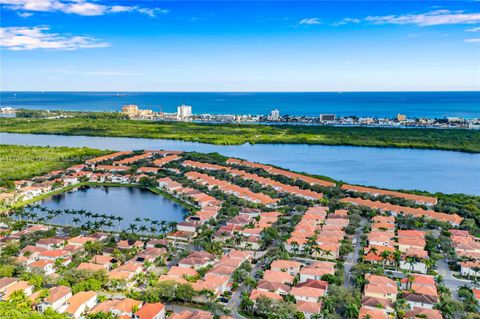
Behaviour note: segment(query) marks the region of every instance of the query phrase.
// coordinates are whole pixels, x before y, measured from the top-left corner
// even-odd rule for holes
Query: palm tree
[[[358,318],[359,314],[359,307],[357,304],[353,303],[348,303],[344,308],[344,313],[345,317],[349,319]]]
[[[293,253],[296,254],[298,254],[300,249],[299,248],[299,244],[295,241],[294,240],[291,244]]]
[[[137,230],[137,225],[135,224],[129,224],[128,230],[129,229],[130,229],[132,234]]]
[[[386,264],[391,255],[391,252],[386,250],[385,250],[380,253],[380,257],[382,258],[383,268],[387,267],[386,266]]]
[[[377,255],[378,250],[375,246],[371,246],[367,253],[367,254],[372,253],[375,255]]]
[[[75,226],[80,222],[80,218],[76,217],[74,217],[73,220],[72,220]]]
[[[417,261],[415,257],[411,256],[407,256],[405,260],[406,263],[410,265],[410,269],[412,272],[414,268],[414,264],[415,265]]]
[[[399,297],[396,301],[394,306],[398,316],[398,318],[404,318],[405,314],[409,309],[410,311],[410,304],[405,301],[407,300],[400,298]]]
[[[148,227],[144,225],[142,225],[139,227],[139,231],[143,233],[141,234],[145,234],[145,233],[148,229]]]

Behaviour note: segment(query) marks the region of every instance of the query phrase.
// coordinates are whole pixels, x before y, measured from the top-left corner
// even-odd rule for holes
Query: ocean
[[[174,92],[169,93],[159,92],[0,92],[0,107],[59,110],[106,111],[120,111],[122,104],[137,104],[140,108],[166,112],[175,112],[178,105],[183,104],[192,105],[192,113],[199,114],[203,113],[218,114],[250,114],[254,115],[269,114],[272,109],[279,109],[281,115],[309,116],[317,116],[321,114],[335,114],[339,116],[345,116],[352,115],[366,117],[395,117],[398,113],[405,114],[409,117],[443,118],[448,117],[480,118],[480,91],[462,92],[326,92],[304,93],[244,93],[212,92],[208,93]]]

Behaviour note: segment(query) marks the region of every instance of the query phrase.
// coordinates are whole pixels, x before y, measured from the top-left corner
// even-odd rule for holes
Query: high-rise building
[[[190,118],[192,115],[192,107],[190,106],[185,105],[181,105],[177,107],[177,118],[179,119],[183,119]]]
[[[139,109],[137,105],[129,104],[131,105],[123,105],[122,108],[122,113],[125,113],[130,116],[133,115],[137,115],[139,111]]]
[[[331,122],[335,121],[336,117],[335,114],[320,114],[320,121],[323,122]]]
[[[280,111],[277,109],[273,109],[270,114],[270,118],[271,120],[275,120],[275,121],[279,119],[280,117]]]

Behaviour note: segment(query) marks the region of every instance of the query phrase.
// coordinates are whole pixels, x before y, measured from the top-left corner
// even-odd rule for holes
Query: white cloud
[[[88,1],[86,0],[0,0],[0,4],[4,4],[6,9],[15,10],[39,12],[53,12],[58,11],[70,14],[75,14],[85,16],[99,16],[109,14],[128,12],[135,12],[154,17],[158,14],[164,14],[168,12],[168,10],[157,8],[145,8],[137,6],[125,6],[117,5],[111,6]]]
[[[82,36],[63,36],[56,33],[46,33],[49,31],[49,27],[43,26],[38,26],[36,27],[6,27],[0,28],[0,46],[13,51],[41,49],[54,50],[64,50],[71,51],[84,48],[102,48],[110,46],[110,43],[102,42],[94,38]]]
[[[473,24],[480,23],[480,13],[466,13],[463,11],[436,10],[430,12],[419,14],[396,15],[380,16],[369,16],[364,19],[375,24],[395,24],[404,25],[409,24],[421,26],[427,26],[451,24]]]
[[[304,18],[299,21],[299,24],[304,25],[316,25],[321,24],[321,22],[319,18]]]
[[[345,18],[341,20],[332,24],[334,26],[339,26],[344,25],[349,23],[353,23],[356,24],[361,22],[361,20],[356,18]]]
[[[473,28],[467,29],[464,31],[469,32],[480,32],[480,27],[475,27]]]
[[[108,8],[107,6],[86,2],[77,2],[79,3],[74,3],[66,5],[61,11],[65,12],[66,13],[74,14],[86,16],[97,16],[105,14],[107,12]]]
[[[480,42],[480,38],[468,38],[470,39],[465,39],[464,42],[471,43],[478,43]]]
[[[23,18],[27,18],[33,16],[33,13],[27,12],[18,12],[17,15]]]

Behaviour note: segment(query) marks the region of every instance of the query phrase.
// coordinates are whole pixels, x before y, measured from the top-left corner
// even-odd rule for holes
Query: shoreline
[[[75,184],[66,186],[52,191],[27,200],[14,203],[10,208],[6,207],[2,209],[0,207],[0,214],[3,214],[10,209],[20,207],[43,200],[51,197],[56,195],[64,193],[74,189],[86,186],[91,187],[132,187],[139,188],[150,191],[154,194],[168,199],[178,204],[190,213],[183,217],[187,217],[200,209],[191,204],[184,201],[160,189],[154,187],[150,187],[138,184],[129,183],[125,184],[119,183],[109,183],[87,182],[82,182]]]
[[[247,141],[235,143],[223,143],[214,141],[208,141],[197,138],[167,137],[137,136],[126,133],[122,135],[108,135],[99,133],[83,134],[68,133],[64,132],[62,133],[42,131],[26,132],[11,130],[4,130],[0,127],[0,134],[44,135],[70,137],[68,136],[89,137],[145,139],[154,140],[177,141],[195,143],[208,145],[225,146],[260,145],[303,145],[310,146],[314,145],[333,146],[360,147],[365,148],[394,149],[428,150],[439,151],[456,152],[472,154],[480,154],[480,150],[475,150],[464,148],[458,148],[437,146],[419,145],[394,145],[396,144],[385,145],[381,143],[375,143],[369,144],[365,143],[324,141],[310,141],[306,140],[288,141]],[[452,130],[459,131],[462,129],[445,129],[423,128],[413,128],[407,130],[436,130],[447,131]],[[354,129],[392,130],[397,130],[394,128],[385,128],[355,127]],[[203,123],[197,125],[231,125],[229,124],[207,124]],[[349,129],[352,127],[341,127],[339,129]],[[398,128],[398,130],[406,130],[404,129]],[[254,124],[245,124],[248,125],[256,125]],[[1,139],[0,144],[2,144]]]

